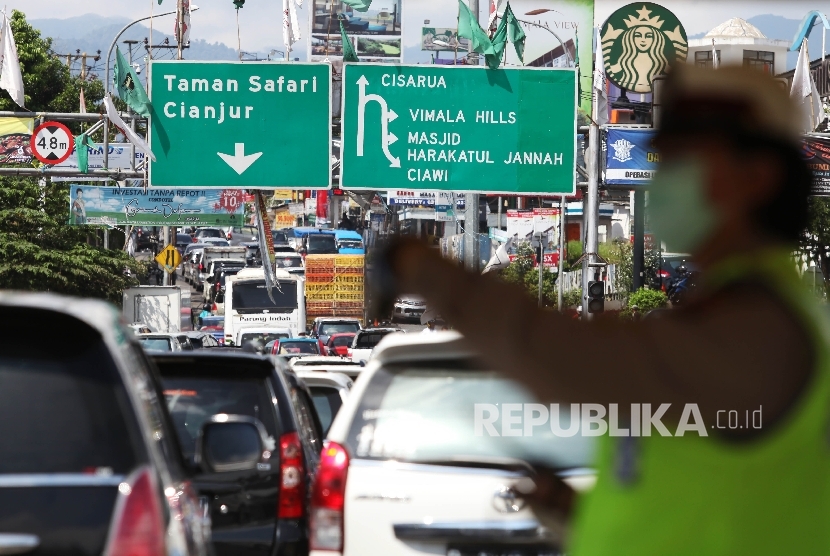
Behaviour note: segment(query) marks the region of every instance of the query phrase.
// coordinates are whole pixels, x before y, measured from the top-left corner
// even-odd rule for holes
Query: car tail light
[[[347,357],[352,358],[353,356],[353,352],[351,348],[347,348],[346,353]]]
[[[281,481],[280,485],[277,518],[282,519],[298,519],[303,517],[304,513],[305,491],[305,476],[302,447],[297,431],[281,435],[280,440],[280,475]]]
[[[343,526],[345,491],[349,459],[347,451],[342,446],[330,441],[323,449],[312,490],[310,525],[310,545],[312,550],[321,550],[342,551],[344,544],[344,535]]]
[[[146,466],[135,473],[118,487],[119,492],[115,507],[115,511],[104,556],[160,556],[166,553],[165,544],[165,530],[158,490],[151,472]]]
[[[279,348],[280,343],[279,340],[276,340],[272,348],[272,354],[278,354]]]
[[[660,277],[663,278],[670,278],[671,276],[672,275],[668,272],[669,271],[661,270],[659,272]]]

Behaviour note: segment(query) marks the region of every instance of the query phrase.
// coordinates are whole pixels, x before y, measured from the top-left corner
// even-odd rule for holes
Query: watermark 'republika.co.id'
[[[708,436],[708,430],[736,431],[762,428],[762,407],[756,410],[718,410],[708,427],[702,416],[697,404],[685,404],[675,429],[671,431],[662,420],[672,404],[665,403],[655,407],[648,403],[627,405],[625,415],[621,415],[619,404],[571,404],[567,405],[530,403],[476,403],[474,407],[474,435],[479,436],[533,436],[535,431],[541,434],[542,428],[549,429],[554,435],[559,437],[611,435],[620,437],[631,436],[683,436],[687,433]]]

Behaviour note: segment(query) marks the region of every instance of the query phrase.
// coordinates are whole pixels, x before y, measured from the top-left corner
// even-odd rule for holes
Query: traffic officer
[[[713,71],[686,65],[674,69],[667,79],[657,143],[662,163],[650,187],[649,218],[654,232],[674,251],[689,253],[701,275],[695,299],[661,319],[632,322],[604,319],[581,323],[541,309],[520,289],[484,276],[469,274],[421,243],[401,241],[386,252],[380,280],[386,300],[398,292],[419,293],[460,331],[482,360],[524,384],[546,402],[618,404],[619,414],[629,421],[628,435],[602,438],[597,461],[598,481],[592,492],[578,502],[569,555],[628,555],[820,554],[830,552],[830,346],[824,308],[802,290],[791,255],[806,224],[811,173],[801,157],[799,127],[804,117],[780,83],[760,72],[728,67]],[[551,357],[551,342],[566,347]],[[672,437],[653,424],[657,418]],[[497,305],[499,318],[491,318]]]

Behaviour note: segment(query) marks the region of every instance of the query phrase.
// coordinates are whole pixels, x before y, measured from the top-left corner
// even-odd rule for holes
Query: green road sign
[[[266,188],[328,188],[331,182],[330,64],[231,62],[154,61],[150,65],[150,87],[151,111],[150,144],[157,161],[150,164],[149,180],[151,186],[179,187]]]
[[[341,183],[347,189],[408,189],[531,194],[573,194],[575,190],[576,107],[576,74],[574,69],[506,69],[492,70],[476,67],[444,67],[420,65],[360,64],[345,64],[342,136],[343,140]]]

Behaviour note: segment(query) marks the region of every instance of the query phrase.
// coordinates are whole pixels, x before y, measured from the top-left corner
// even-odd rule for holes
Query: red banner
[[[557,267],[559,260],[559,256],[558,252],[547,252],[543,254],[544,263],[545,267]],[[533,263],[534,267],[538,266],[537,258],[535,254],[532,255]],[[508,255],[510,262],[513,262],[518,256],[514,254]]]

